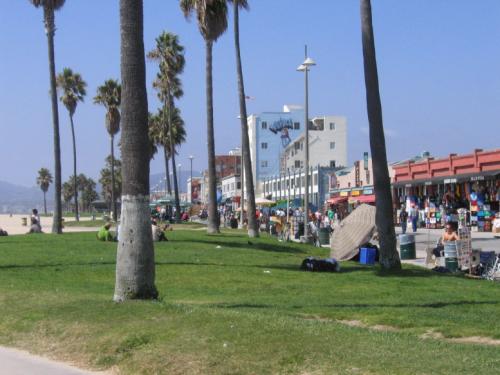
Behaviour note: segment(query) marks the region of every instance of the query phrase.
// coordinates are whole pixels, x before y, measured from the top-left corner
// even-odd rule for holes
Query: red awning
[[[361,203],[375,203],[375,195],[373,194],[371,195],[362,195],[354,197],[350,197],[349,200],[350,203],[358,202]]]
[[[335,197],[328,199],[327,203],[328,202],[330,204],[338,204],[344,202],[348,200],[348,197],[344,196],[338,196],[340,197]]]

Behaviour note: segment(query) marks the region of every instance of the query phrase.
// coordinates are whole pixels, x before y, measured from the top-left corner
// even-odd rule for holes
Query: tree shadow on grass
[[[286,306],[257,303],[244,302],[236,303],[227,303],[223,302],[217,303],[209,303],[204,306],[215,308],[228,309],[267,309],[285,307],[288,309],[299,310],[306,308],[313,308],[318,307],[322,308],[345,309],[357,309],[361,310],[365,309],[384,308],[402,308],[406,309],[411,308],[428,308],[437,309],[449,307],[465,306],[496,305],[500,304],[500,301],[475,301],[465,300],[463,301],[437,302],[425,303],[392,304],[377,303],[355,304],[341,304],[343,303],[335,304],[311,305],[312,304],[302,305],[296,305]]]
[[[198,239],[194,240],[189,238],[185,239],[175,240],[178,242],[189,242],[206,244],[211,245],[218,245],[224,248],[239,248],[251,250],[253,249],[271,252],[290,253],[303,254],[307,254],[307,251],[294,247],[275,244],[261,243],[257,241],[238,242],[232,241],[218,241],[217,236],[212,240],[202,239]]]
[[[402,277],[406,278],[411,277],[458,277],[463,278],[463,275],[459,273],[441,273],[433,271],[429,269],[419,268],[404,268],[400,270],[391,270],[393,271],[384,270],[379,267],[375,269],[377,276],[382,277]]]
[[[469,305],[473,306],[482,305],[496,305],[500,304],[500,301],[475,301],[466,300],[462,301],[437,302],[421,303],[393,304],[378,304],[374,303],[366,304],[331,304],[321,305],[321,307],[334,308],[364,309],[375,308],[438,308],[442,308],[452,306],[465,306]],[[304,306],[296,306],[300,308]]]
[[[61,263],[39,264],[24,264],[26,265],[18,264],[12,264],[0,265],[0,270],[17,269],[45,268],[58,267],[70,267],[93,266],[102,266],[115,265],[116,263],[115,261],[94,262],[72,263]]]

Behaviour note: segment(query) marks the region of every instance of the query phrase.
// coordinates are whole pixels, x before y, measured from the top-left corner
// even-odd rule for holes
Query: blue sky
[[[388,157],[392,161],[406,158],[427,150],[438,156],[468,152],[475,148],[499,148],[500,90],[500,25],[498,21],[500,1],[494,0],[372,0],[375,33]],[[367,124],[359,17],[359,0],[250,0],[251,10],[240,15],[242,53],[247,94],[256,98],[248,103],[250,113],[280,110],[285,103],[298,104],[303,103],[303,76],[294,70],[303,59],[304,43],[309,45],[309,55],[318,62],[310,77],[310,115],[328,114],[345,115],[349,121],[348,154],[350,164],[368,150]],[[46,39],[43,28],[42,11],[31,6],[27,0],[0,0],[0,161],[0,180],[31,186],[40,167],[53,169],[52,136]],[[97,179],[110,147],[104,124],[104,109],[91,103],[97,86],[109,78],[119,78],[119,29],[118,0],[67,0],[63,9],[56,14],[56,70],[69,67],[81,74],[88,84],[88,98],[77,108],[75,120],[80,171]],[[206,164],[204,45],[195,21],[187,22],[181,14],[176,0],[145,0],[145,50],[153,49],[155,37],[163,30],[177,33],[186,49],[186,67],[183,77],[185,96],[178,102],[187,126],[188,141],[180,150],[179,161],[187,170],[191,153],[195,156],[194,169],[203,169]],[[222,153],[240,144],[232,24],[230,20],[230,28],[214,47],[214,95],[217,151]],[[67,111],[60,105],[63,180],[71,174],[72,166],[71,138]],[[159,105],[151,84],[157,69],[153,63],[147,63],[149,110],[154,111]],[[163,171],[162,157],[157,157],[151,164],[151,173]]]

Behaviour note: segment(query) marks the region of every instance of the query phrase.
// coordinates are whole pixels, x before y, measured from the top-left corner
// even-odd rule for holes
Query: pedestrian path
[[[24,351],[4,347],[0,347],[0,375],[25,375],[29,374],[44,375],[104,375],[107,373],[101,372],[93,372],[82,370],[64,363],[54,361],[38,356],[36,356]]]

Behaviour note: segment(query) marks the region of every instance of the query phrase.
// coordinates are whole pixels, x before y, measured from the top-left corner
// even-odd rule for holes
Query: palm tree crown
[[[59,88],[62,89],[62,94],[60,98],[61,102],[64,104],[71,116],[73,115],[76,109],[78,101],[83,102],[84,98],[86,94],[86,89],[85,89],[87,85],[79,73],[75,73],[69,68],[64,68],[62,73],[59,74],[56,79],[56,83]]]
[[[57,10],[63,6],[65,2],[65,0],[30,0],[31,3],[36,7],[48,7],[54,10]]]
[[[118,109],[121,103],[121,86],[117,80],[108,79],[103,85],[98,87],[96,96],[94,98],[94,103],[103,105],[107,109],[106,120],[106,125],[108,133],[113,136],[119,131],[120,127],[120,113]]]
[[[180,0],[180,6],[185,17],[188,18],[196,11],[196,15],[200,32],[205,40],[211,42],[215,41],[224,33],[227,28],[227,5],[226,0]]]
[[[52,175],[51,175],[50,171],[46,168],[41,168],[38,172],[38,176],[36,181],[38,186],[40,186],[40,187],[43,192],[47,192],[50,185],[53,181]]]

